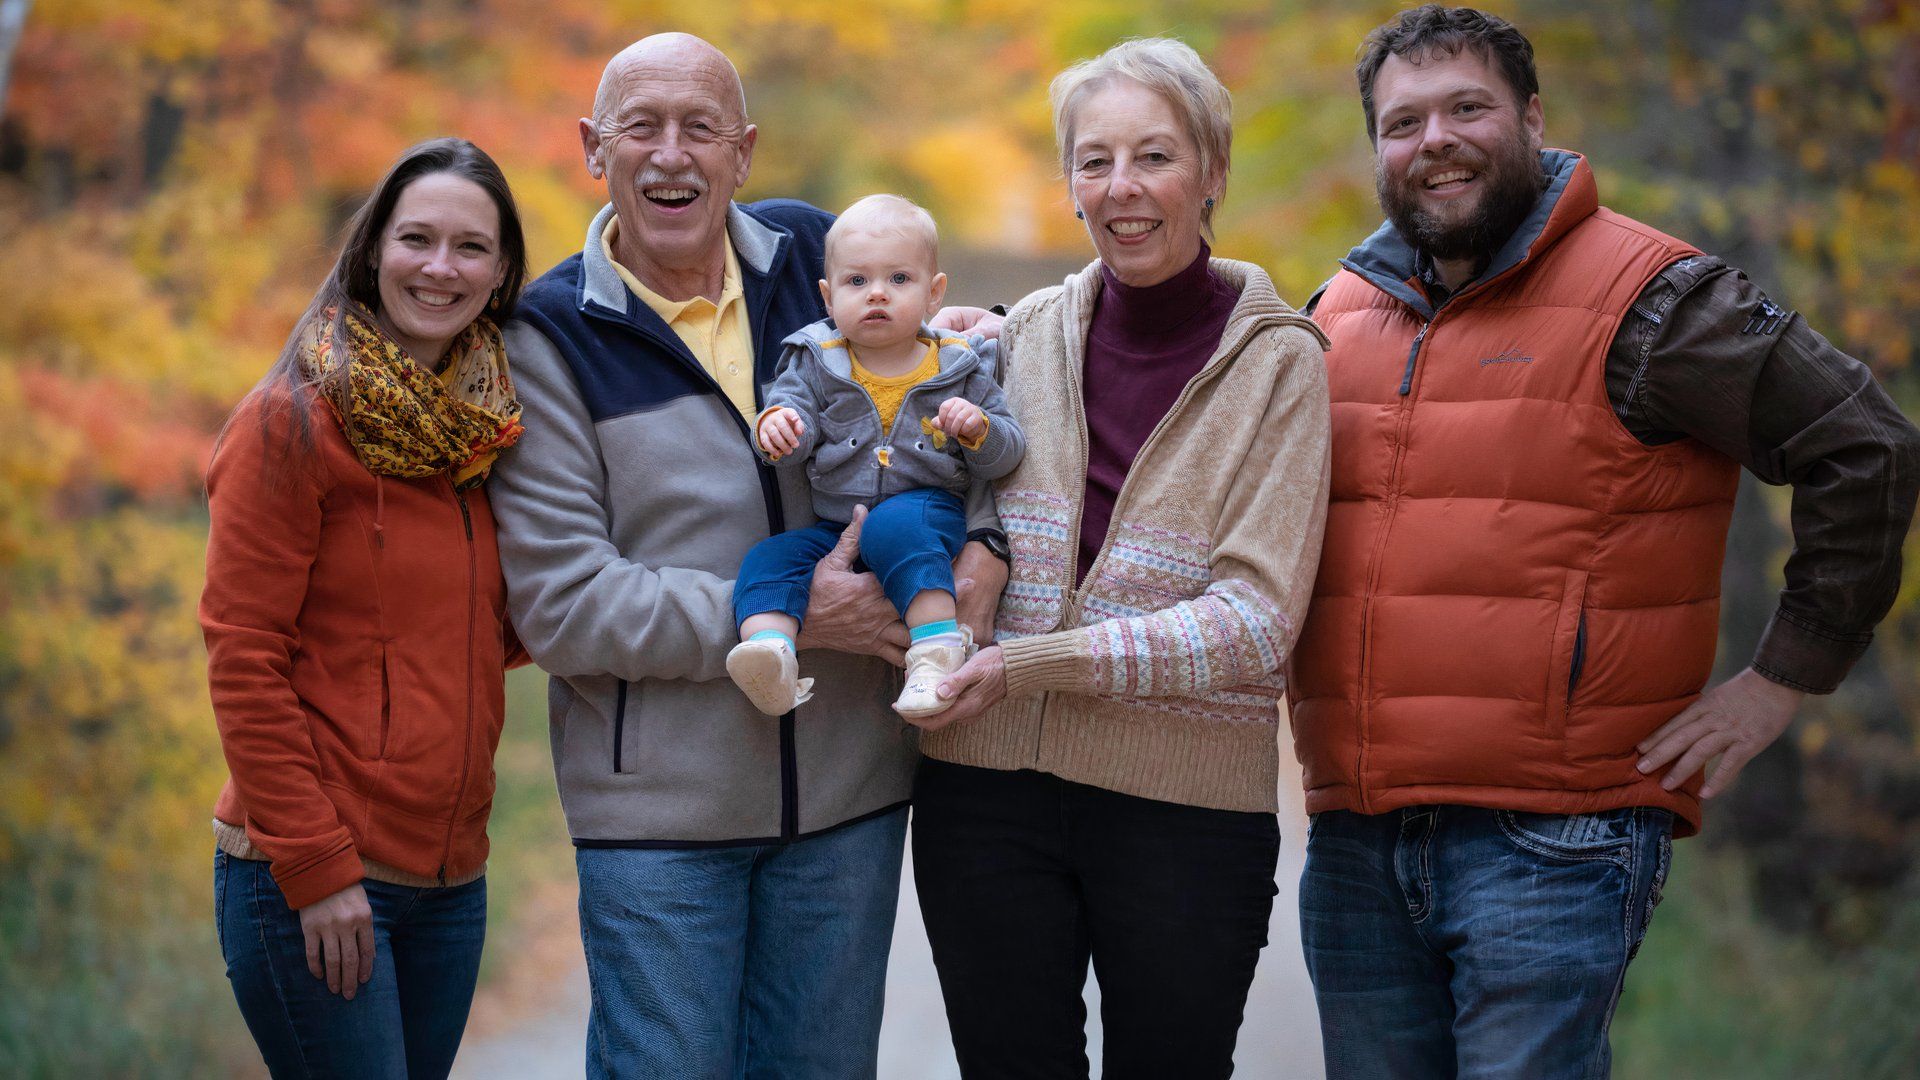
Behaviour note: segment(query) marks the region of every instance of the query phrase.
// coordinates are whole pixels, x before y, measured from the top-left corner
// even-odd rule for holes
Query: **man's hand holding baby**
[[[795,409],[780,407],[768,411],[761,419],[758,426],[757,435],[761,450],[771,459],[776,461],[798,448],[806,430],[805,422]]]

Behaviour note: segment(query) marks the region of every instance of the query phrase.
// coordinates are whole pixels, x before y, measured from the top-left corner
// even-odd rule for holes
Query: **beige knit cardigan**
[[[1269,812],[1277,810],[1277,733],[1286,661],[1311,597],[1321,546],[1328,491],[1329,408],[1320,329],[1279,299],[1266,272],[1251,264],[1214,258],[1211,269],[1240,294],[1218,348],[1142,446],[1118,494],[1108,532],[1080,588],[1073,587],[1088,453],[1080,384],[1088,326],[1102,281],[1098,262],[1058,286],[1029,295],[1008,316],[1001,335],[1009,405],[1028,435],[1024,462],[997,486],[998,509],[1012,550],[1012,565],[995,626],[1006,665],[1007,699],[984,716],[924,736],[922,751],[939,760],[998,769],[1032,769],[1126,794],[1218,809]]]

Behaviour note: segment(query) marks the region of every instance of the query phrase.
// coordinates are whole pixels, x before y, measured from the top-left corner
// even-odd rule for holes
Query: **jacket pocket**
[[[831,401],[810,422],[816,425],[812,467],[830,471],[862,453],[871,453],[871,445],[880,435],[872,408],[863,397],[857,401],[847,397]]]
[[[1586,625],[1584,597],[1589,577],[1589,571],[1576,569],[1567,571],[1566,583],[1555,623],[1545,695],[1547,735],[1555,739],[1563,738],[1572,702],[1586,657]]]
[[[1584,605],[1580,609],[1568,682],[1566,698],[1568,708],[1571,708],[1579,683],[1584,665],[1587,642],[1587,616]]]
[[[914,470],[918,475],[912,477],[916,487],[934,487],[952,490],[964,487],[962,472],[965,464],[960,456],[957,440],[943,435],[940,440],[945,444],[937,447],[932,435],[922,433],[914,435],[910,444],[913,459],[919,467]]]
[[[1639,810],[1631,807],[1597,812],[1565,814],[1494,810],[1494,820],[1512,843],[1533,854],[1565,862],[1608,861],[1624,867],[1629,864],[1642,827]]]
[[[624,750],[624,742],[627,700],[629,685],[627,681],[623,679],[618,682],[616,693],[612,729],[613,735],[612,758],[612,771],[617,774],[625,771]]]
[[[393,659],[390,644],[382,640],[375,658],[377,693],[377,737],[372,756],[376,761],[387,758],[391,733],[394,684],[392,668]]]

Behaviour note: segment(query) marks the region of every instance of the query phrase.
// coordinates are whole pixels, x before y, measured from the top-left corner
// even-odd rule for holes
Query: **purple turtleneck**
[[[1103,288],[1096,299],[1087,339],[1082,391],[1089,443],[1085,497],[1080,529],[1076,584],[1084,577],[1105,539],[1118,493],[1139,450],[1189,382],[1217,349],[1238,294],[1211,270],[1209,248],[1203,243],[1195,261],[1163,283],[1141,287],[1125,285],[1102,265]]]

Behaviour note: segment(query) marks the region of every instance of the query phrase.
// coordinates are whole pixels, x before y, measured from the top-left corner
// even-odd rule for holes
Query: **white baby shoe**
[[[963,624],[958,633],[959,645],[939,643],[933,640],[913,645],[906,652],[906,682],[893,707],[901,716],[912,719],[934,715],[947,709],[952,702],[938,697],[937,688],[941,680],[960,668],[975,651],[971,629]]]
[[[759,711],[770,716],[780,716],[811,699],[813,678],[798,678],[797,657],[785,641],[771,638],[741,642],[730,651],[726,660],[726,668],[730,677]]]

